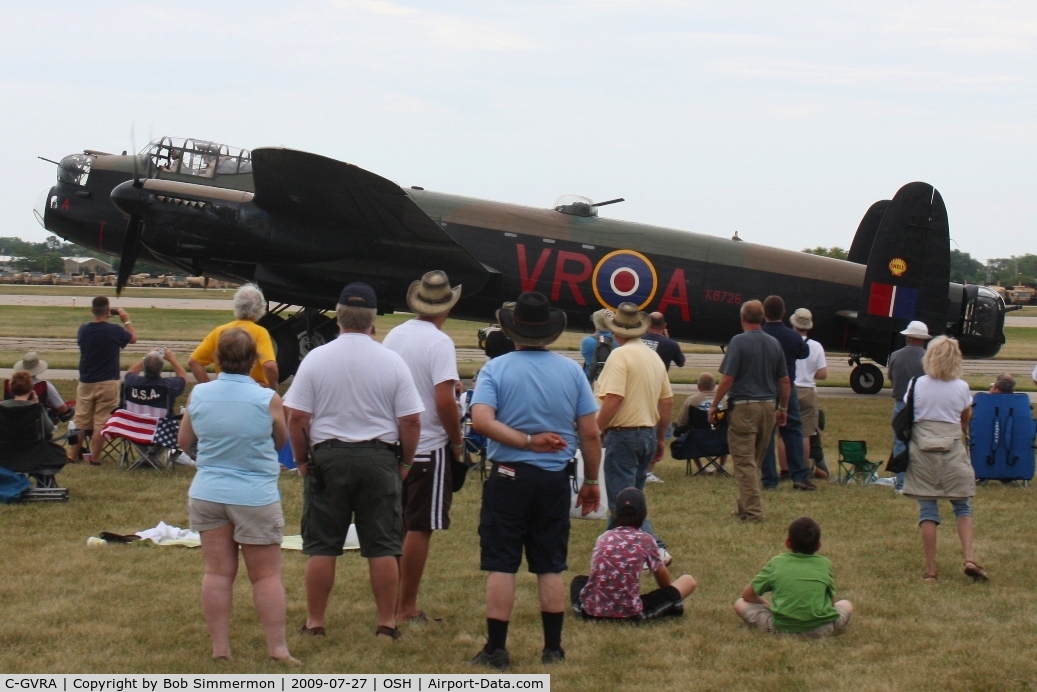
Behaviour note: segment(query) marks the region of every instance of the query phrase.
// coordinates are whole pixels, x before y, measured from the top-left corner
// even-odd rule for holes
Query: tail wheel
[[[880,391],[884,382],[884,377],[881,370],[875,365],[870,363],[866,363],[857,366],[851,371],[850,380],[851,387],[854,392],[861,394],[875,394]]]

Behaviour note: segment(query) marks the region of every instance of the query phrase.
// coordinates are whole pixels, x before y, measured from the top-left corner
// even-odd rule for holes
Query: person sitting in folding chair
[[[684,436],[692,426],[702,429],[709,429],[708,418],[708,412],[715,395],[715,376],[709,372],[702,372],[698,379],[696,392],[686,398],[675,422],[674,437]],[[719,465],[707,464],[703,465],[700,457],[694,457],[690,459],[696,465],[697,471],[695,475],[702,473],[712,474],[719,470],[726,475],[728,475],[725,468],[727,457],[726,451],[719,459]],[[699,409],[705,413],[704,420],[704,425],[690,426],[691,412],[695,409]],[[720,401],[717,406],[726,407],[726,401]],[[726,426],[724,430],[725,440],[724,446],[726,450]],[[671,448],[675,445],[671,442]]]
[[[39,489],[57,488],[55,477],[67,462],[63,448],[51,440],[54,427],[41,404],[36,399],[32,387],[31,374],[20,370],[11,377],[11,387],[17,398],[0,402],[0,466],[16,473],[23,473],[35,479]],[[60,496],[37,499],[67,499],[67,489]]]
[[[42,403],[34,387],[31,374],[26,371],[16,371],[12,376],[7,384],[13,398],[0,401],[0,406],[10,408],[33,407]],[[52,437],[55,427],[54,423],[49,416],[44,416],[41,425],[46,440]]]
[[[671,456],[675,459],[686,459],[686,475],[718,474],[731,477],[724,464],[729,453],[727,417],[719,411],[717,425],[710,424],[707,412],[697,408],[690,408],[687,412],[686,425],[677,429],[681,432],[671,443]],[[690,473],[692,460],[698,469],[694,474]]]
[[[73,406],[74,402],[67,402],[63,400],[56,387],[50,382],[40,379],[40,375],[48,369],[48,363],[40,358],[35,351],[31,351],[13,365],[13,372],[24,370],[30,374],[32,381],[32,387],[40,402],[45,408],[52,421],[56,422],[70,420],[74,413]],[[4,394],[4,399],[13,398],[8,381],[5,381]]]
[[[169,469],[181,451],[175,446],[179,428],[178,418],[170,414],[175,401],[174,390],[168,381],[183,378],[170,377],[148,384],[130,382],[123,386],[123,406],[114,412],[102,430],[102,435],[109,440],[118,438],[121,442],[120,467],[130,469],[147,465],[159,470]],[[161,356],[154,352],[144,358],[145,367],[154,368],[155,358],[161,364]]]
[[[158,400],[150,400],[146,403],[126,400],[126,408],[137,413],[146,413],[160,419],[173,414],[176,400],[185,391],[187,374],[185,369],[180,365],[172,350],[161,348],[150,352],[141,360],[129,367],[124,378],[124,388],[144,388],[159,384],[166,389],[166,400],[164,404]],[[174,370],[174,376],[163,377],[164,361],[168,362]],[[161,415],[156,411],[149,410],[165,408],[167,412]]]

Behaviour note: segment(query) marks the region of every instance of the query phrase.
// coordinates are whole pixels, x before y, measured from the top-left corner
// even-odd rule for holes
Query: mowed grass
[[[976,586],[964,576],[952,520],[940,528],[940,583],[922,584],[923,560],[916,525],[916,504],[883,487],[838,487],[825,483],[817,493],[796,493],[785,487],[765,495],[766,523],[746,526],[730,518],[736,492],[733,480],[713,477],[685,478],[684,463],[667,460],[657,470],[666,482],[647,487],[652,519],[674,555],[673,573],[691,573],[700,583],[682,618],[638,627],[565,619],[566,663],[546,669],[538,663],[542,640],[534,577],[521,571],[509,642],[514,672],[550,672],[555,689],[952,689],[1031,689],[1037,682],[1034,582],[1037,524],[1031,489],[994,485],[980,488],[975,503],[977,557],[992,575],[991,583]],[[193,472],[121,472],[110,463],[101,468],[69,467],[60,477],[73,494],[70,503],[0,506],[0,558],[5,576],[0,586],[0,670],[12,673],[269,673],[283,670],[268,662],[245,574],[238,574],[232,630],[235,661],[214,664],[197,594],[203,570],[200,550],[135,544],[87,548],[86,538],[105,530],[124,534],[165,522],[186,526],[186,492]],[[455,498],[452,529],[436,534],[422,592],[422,607],[448,620],[443,626],[406,626],[402,642],[387,646],[373,637],[375,618],[364,561],[354,552],[339,560],[337,581],[328,614],[326,639],[304,638],[294,632],[305,616],[304,555],[284,552],[290,646],[308,673],[473,673],[465,663],[485,642],[484,574],[479,571],[477,524],[480,488],[475,476]],[[833,560],[839,597],[852,599],[858,609],[845,635],[825,642],[761,635],[742,626],[730,607],[745,585],[770,557],[781,551],[788,522],[804,513],[815,517],[823,527],[823,553]],[[827,400],[826,455],[834,468],[837,439],[867,439],[874,458],[888,454],[890,401],[874,399]],[[588,569],[591,548],[604,523],[574,521],[566,581]],[[285,473],[281,485],[288,533],[297,533],[301,508],[301,479]]]

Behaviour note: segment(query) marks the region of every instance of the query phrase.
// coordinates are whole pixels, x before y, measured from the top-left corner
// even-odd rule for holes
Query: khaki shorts
[[[844,605],[846,601],[838,601],[834,606],[840,617],[834,621],[826,623],[812,630],[798,633],[784,633],[793,636],[812,638],[821,638],[840,634],[846,627],[852,615],[852,611]],[[742,616],[744,621],[752,627],[771,633],[775,633],[773,618],[769,604],[746,603],[744,612]]]
[[[817,392],[815,388],[805,387],[797,387],[796,391],[799,403],[802,428],[802,433],[805,440],[817,433],[819,421]]]
[[[77,389],[74,422],[76,429],[83,431],[100,431],[120,402],[121,384],[118,380],[93,383],[79,383]]]
[[[190,498],[188,507],[190,524],[192,531],[202,532],[231,524],[234,528],[233,538],[237,544],[260,545],[282,544],[284,520],[280,501],[260,506],[248,506],[219,503]]]

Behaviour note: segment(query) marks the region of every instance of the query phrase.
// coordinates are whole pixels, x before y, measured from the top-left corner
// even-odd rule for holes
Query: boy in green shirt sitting
[[[832,636],[843,632],[853,613],[853,604],[847,600],[834,601],[835,587],[829,558],[815,554],[821,547],[819,524],[809,517],[799,517],[790,524],[785,546],[793,552],[780,554],[772,558],[746,588],[734,607],[739,616],[752,627],[772,633],[784,633],[815,637]],[[772,604],[768,604],[760,595],[773,591]]]

